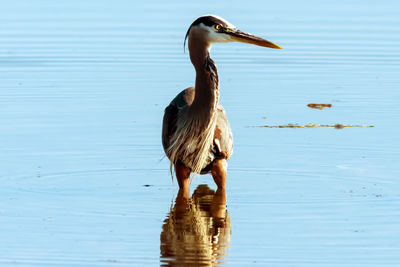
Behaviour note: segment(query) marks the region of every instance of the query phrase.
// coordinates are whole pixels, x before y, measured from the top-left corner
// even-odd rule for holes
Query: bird
[[[225,188],[227,175],[227,163],[233,152],[233,137],[230,125],[225,110],[219,102],[219,79],[216,65],[210,56],[211,44],[218,43],[241,42],[276,49],[283,49],[280,46],[264,39],[242,31],[226,20],[216,15],[205,15],[198,18],[190,25],[185,36],[184,43],[184,48],[188,39],[189,57],[196,71],[195,86],[185,89],[176,96],[164,110],[162,130],[162,144],[166,155],[170,161],[170,171],[173,178],[173,169],[180,188],[188,190],[191,175],[211,173],[217,188]]]

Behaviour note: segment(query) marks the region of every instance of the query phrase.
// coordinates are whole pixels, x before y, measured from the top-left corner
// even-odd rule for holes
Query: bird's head
[[[197,19],[192,23],[187,32],[185,38],[184,47],[186,44],[186,39],[189,38],[189,42],[191,42],[191,39],[196,39],[197,43],[198,41],[205,42],[208,48],[209,48],[212,43],[223,42],[239,42],[248,43],[260,46],[278,49],[282,49],[280,46],[262,38],[253,35],[239,30],[232,24],[220,17],[213,15],[205,15]]]

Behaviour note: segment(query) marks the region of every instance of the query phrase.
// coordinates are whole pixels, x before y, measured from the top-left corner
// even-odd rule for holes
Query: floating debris
[[[375,127],[372,125],[351,125],[337,124],[329,125],[313,124],[311,123],[304,125],[293,124],[289,123],[290,124],[282,125],[271,125],[255,126],[253,127],[268,128],[308,128],[327,127],[331,127],[337,129],[341,129],[349,127],[353,127],[366,128]]]
[[[335,124],[334,127],[336,129],[343,129],[345,126],[346,125],[340,124]]]
[[[322,109],[326,107],[328,108],[331,108],[332,106],[332,104],[319,104],[311,103],[307,105],[310,108],[323,110]]]

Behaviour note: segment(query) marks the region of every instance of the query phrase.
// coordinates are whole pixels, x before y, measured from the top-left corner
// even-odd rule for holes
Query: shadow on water
[[[193,193],[192,197],[189,199],[189,193],[180,190],[177,195],[176,200],[163,224],[160,236],[161,266],[180,266],[189,264],[199,266],[216,266],[221,263],[229,245],[230,241],[232,225],[226,206],[226,194],[224,189],[218,189],[216,192],[204,184],[198,186]]]

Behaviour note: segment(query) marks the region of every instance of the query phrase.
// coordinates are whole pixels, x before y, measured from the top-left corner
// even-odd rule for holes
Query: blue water
[[[137,266],[182,263],[189,260],[210,265],[311,266],[400,266],[400,196],[399,169],[400,147],[399,137],[400,99],[400,4],[396,1],[230,1],[167,2],[163,1],[29,1],[3,2],[0,14],[0,266]],[[218,199],[211,176],[196,176],[191,185],[191,193],[200,191],[186,205],[179,201],[177,183],[170,180],[168,159],[164,158],[160,137],[163,109],[176,94],[194,83],[194,71],[187,54],[183,53],[183,39],[188,27],[198,16],[211,13],[224,17],[241,29],[263,37],[282,46],[282,51],[236,43],[214,45],[211,54],[218,67],[220,78],[220,100],[228,113],[235,140],[235,152],[229,163],[226,200],[215,206],[213,200]],[[305,129],[248,127],[267,125],[283,125],[290,123],[302,125],[309,123],[322,124],[373,125],[373,128],[315,128]],[[190,238],[184,244],[187,258],[182,258],[182,243],[172,238],[167,242],[163,238],[171,233],[170,229]],[[308,103],[332,103],[332,108],[320,110],[307,108]],[[199,251],[199,243],[204,255],[199,259],[193,251]],[[189,216],[196,218],[196,223],[186,224]],[[178,209],[186,210],[179,217],[175,216]]]

